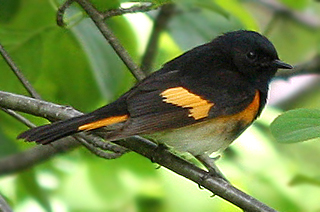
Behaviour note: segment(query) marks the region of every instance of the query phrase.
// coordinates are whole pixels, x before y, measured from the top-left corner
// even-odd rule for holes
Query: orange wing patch
[[[128,115],[121,115],[123,116],[118,116],[110,117],[96,121],[96,122],[89,123],[81,126],[77,129],[80,131],[87,130],[91,130],[107,126],[113,124],[122,122],[127,120],[128,119]]]
[[[182,87],[173,87],[175,88],[170,88],[164,91],[160,94],[164,99],[163,100],[164,102],[169,103],[185,108],[189,108],[189,117],[193,117],[196,120],[207,117],[209,113],[210,109],[214,104],[204,99],[197,95],[190,92],[184,88]]]

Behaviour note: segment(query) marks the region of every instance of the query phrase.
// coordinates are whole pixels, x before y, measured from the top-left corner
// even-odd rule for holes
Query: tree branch
[[[99,30],[109,43],[114,50],[118,55],[134,76],[136,79],[141,80],[146,77],[145,76],[145,75],[140,69],[133,61],[129,54],[124,47],[123,47],[104,21],[104,17],[103,13],[99,12],[92,4],[85,0],[73,0],[76,2],[81,6],[93,21]]]
[[[1,194],[0,197],[0,211],[3,212],[12,212],[12,210],[9,205],[6,201],[2,196]]]
[[[106,159],[115,159],[120,157],[125,153],[129,151],[127,149],[117,145],[106,142],[98,141],[95,136],[91,136],[95,139],[89,139],[87,140],[82,137],[84,136],[74,135],[73,135],[78,141],[92,153],[99,157]],[[101,143],[104,143],[102,146]],[[108,151],[103,151],[103,150],[107,150]],[[103,145],[106,144],[108,145]]]
[[[74,1],[75,0],[66,0],[58,9],[57,13],[56,18],[57,25],[62,27],[65,26],[64,20],[63,18],[66,11]]]
[[[207,172],[191,163],[173,154],[168,150],[164,148],[159,147],[154,143],[138,136],[135,136],[122,141],[117,142],[117,143],[126,147],[148,158],[154,162],[162,166],[167,168],[172,171],[196,183],[202,187],[212,192],[216,195],[237,206],[245,211],[256,212],[275,212],[275,210],[238,189],[223,179],[219,177],[212,176]]]
[[[120,141],[115,142],[124,147],[132,150],[173,171],[191,180],[224,199],[247,211],[262,211],[267,212],[276,210],[269,207],[250,196],[239,190],[220,178],[209,175],[207,172],[175,155],[166,149],[158,147],[155,143],[137,136]],[[6,92],[0,91],[0,107],[27,113],[48,118],[64,119],[73,117],[75,114],[79,114],[79,112],[70,108],[31,98]],[[50,145],[38,146],[30,150],[17,155],[10,156],[0,160],[0,175],[10,173],[36,164],[52,156],[58,152],[63,152],[64,147],[67,146],[67,151],[78,145],[78,143],[68,141],[69,137],[53,143]],[[63,150],[57,151],[58,147],[63,149]]]
[[[100,141],[96,136],[86,135],[83,132],[74,137],[69,137],[62,139],[58,142],[54,142],[52,145],[38,146],[31,149],[5,158],[0,160],[0,175],[12,173],[31,167],[36,164],[40,163],[60,153],[63,153],[71,150],[81,145],[74,139],[80,140],[81,143],[86,143],[85,147],[89,146],[89,150],[101,157],[111,159],[116,158],[127,152],[127,150],[117,145]],[[0,91],[0,106],[5,105],[6,110],[16,110],[22,112],[29,113],[33,111],[32,115],[45,117],[50,120],[59,120],[81,115],[82,113],[68,107],[57,105],[36,99]],[[92,148],[96,146],[104,150],[111,151],[111,153],[107,152],[102,152],[97,149]],[[97,144],[94,146],[91,144]]]
[[[31,128],[32,128],[37,126],[30,121],[21,115],[14,111],[9,109],[4,108],[0,108],[0,109],[8,114],[13,117],[20,122]]]
[[[145,12],[152,10],[158,9],[156,8],[159,7],[152,3],[146,2],[147,3],[143,3],[141,2],[142,5],[137,6],[133,6],[129,8],[121,8],[109,10],[103,13],[104,19],[106,19],[112,17],[126,14],[130,13]]]

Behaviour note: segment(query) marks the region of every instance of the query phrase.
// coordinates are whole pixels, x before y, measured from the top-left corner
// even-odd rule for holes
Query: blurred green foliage
[[[82,147],[71,152],[56,157],[29,170],[0,178],[0,191],[8,200],[15,211],[136,211],[147,212],[178,211],[239,211],[239,209],[203,190],[193,183],[163,168],[156,169],[157,165],[133,153],[129,153],[118,159],[107,161],[92,155]],[[62,1],[48,0],[0,0],[0,41],[32,84],[45,100],[72,106],[86,113],[113,100],[132,86],[135,80],[93,24],[75,4],[67,10],[66,18],[67,28],[58,27],[55,22],[57,8]],[[268,106],[258,123],[243,134],[218,162],[224,173],[233,184],[256,198],[280,211],[319,211],[319,182],[320,148],[317,141],[283,145],[274,141],[267,128],[270,122],[280,113],[281,109]],[[239,29],[247,29],[256,30],[266,34],[274,43],[282,60],[294,64],[307,61],[320,52],[320,27],[310,24],[307,18],[303,20],[285,13],[275,13],[271,6],[259,1],[177,0],[177,12],[170,21],[167,30],[162,33],[158,52],[154,65],[154,71],[164,63],[186,50],[210,40],[223,32]],[[134,14],[108,19],[108,24],[134,59],[139,65],[155,15],[155,11],[145,14]],[[16,135],[27,128],[4,113],[0,113],[0,158],[19,152],[33,146],[15,139]],[[320,3],[308,0],[280,0],[290,11],[320,20]],[[0,90],[22,94],[26,92],[4,61],[0,59]],[[301,97],[294,98],[286,108],[305,107],[320,107],[320,101],[313,101],[318,94],[318,88],[309,97],[310,101],[300,101]],[[92,0],[96,7],[103,10],[116,8],[127,1]],[[41,125],[45,120],[27,116],[36,123]],[[168,1],[153,0],[157,5]]]

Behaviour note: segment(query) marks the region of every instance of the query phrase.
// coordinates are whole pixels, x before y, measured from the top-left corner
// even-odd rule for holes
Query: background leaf
[[[20,4],[20,0],[13,0],[9,1],[5,0],[0,0],[0,6],[1,4],[0,13],[0,24],[1,22],[4,23],[11,21],[10,20],[14,18],[14,17],[18,11]]]
[[[290,143],[299,142],[320,137],[320,110],[316,109],[299,109],[290,111],[284,113],[274,120],[270,127],[272,133],[278,142],[285,143]]]

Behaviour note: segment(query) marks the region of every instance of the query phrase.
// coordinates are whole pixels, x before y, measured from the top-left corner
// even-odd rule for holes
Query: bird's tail
[[[51,142],[69,135],[79,132],[78,128],[82,125],[91,122],[92,118],[92,117],[84,115],[82,116],[76,117],[69,119],[52,123],[53,124],[49,124],[33,128],[22,133],[16,138],[21,139],[25,139],[26,141],[33,142],[33,141],[39,144],[47,144]]]
[[[54,123],[33,128],[22,133],[16,138],[21,139],[25,139],[26,141],[33,142],[33,141],[39,144],[47,144],[58,139],[74,134],[78,132],[92,130],[96,129],[110,125],[126,121],[129,115],[123,114],[121,115],[107,116],[108,113],[104,113],[107,108],[104,107],[99,110],[83,115],[65,120],[59,121]]]

